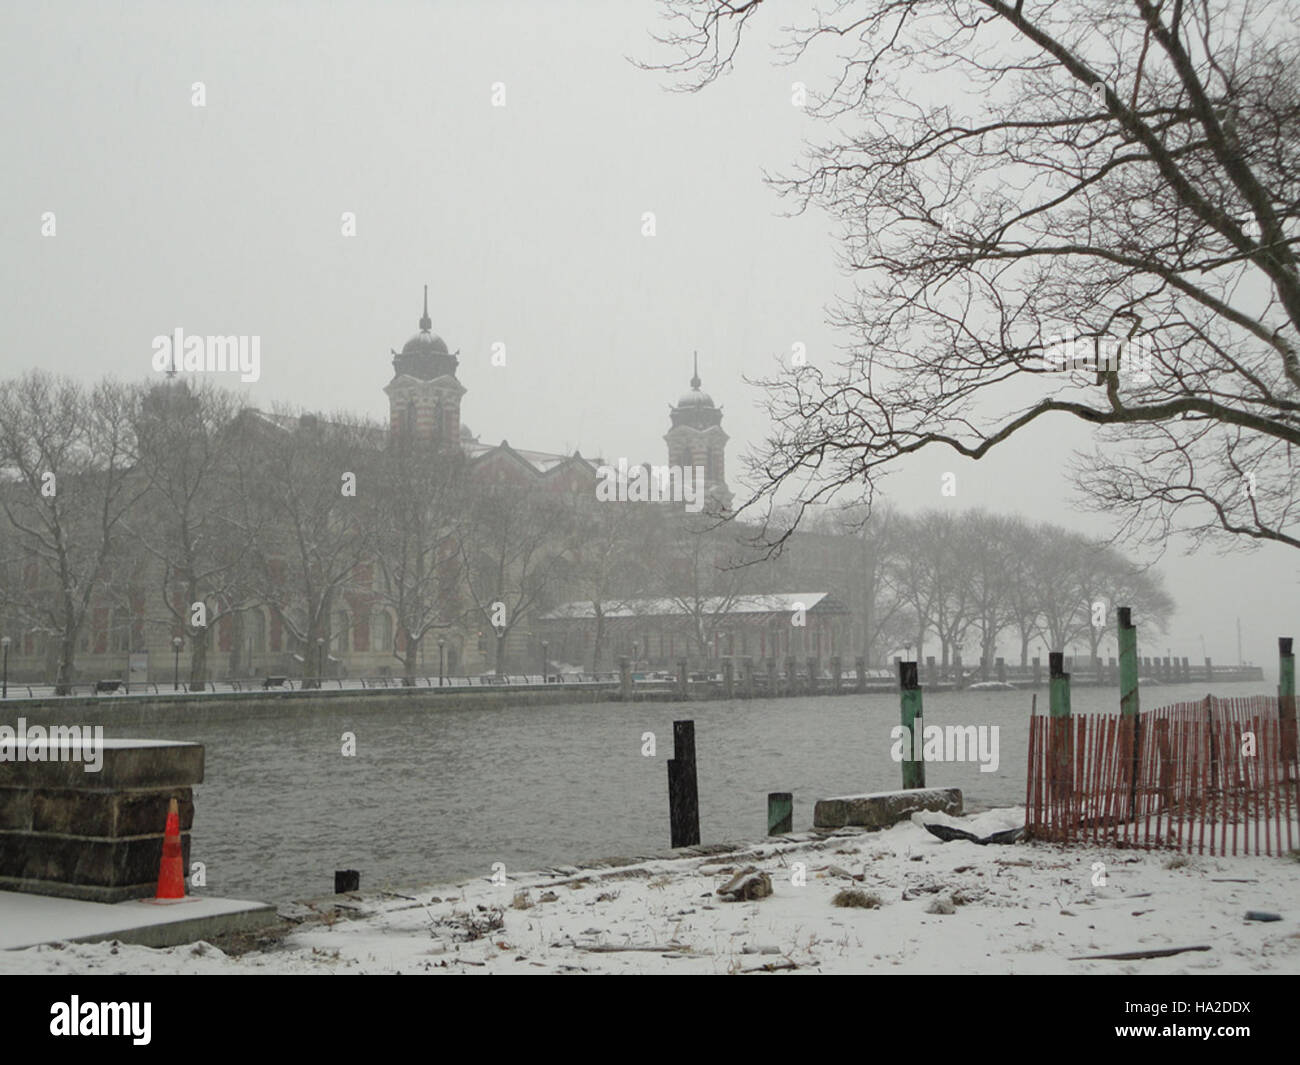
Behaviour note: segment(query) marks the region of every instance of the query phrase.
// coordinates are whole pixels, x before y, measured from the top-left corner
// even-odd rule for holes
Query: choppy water
[[[198,790],[192,857],[207,864],[207,894],[275,901],[329,894],[335,869],[358,868],[363,889],[439,883],[491,873],[494,861],[521,871],[604,856],[644,854],[668,848],[666,761],[672,754],[672,720],[695,720],[703,842],[759,838],[765,833],[767,792],[794,792],[796,830],[808,828],[818,797],[899,788],[901,769],[890,757],[889,729],[900,720],[897,694],[676,704],[594,704],[496,709],[459,708],[367,710],[364,698],[349,706],[232,720],[228,717],[130,729],[130,735],[198,741],[206,745],[206,778]],[[981,772],[977,764],[927,764],[927,784],[962,787],[968,807],[1023,803],[1030,692],[963,692],[925,695],[926,724],[999,725],[1000,764],[996,772]],[[1110,689],[1076,688],[1071,695],[1075,714],[1116,709],[1117,697]],[[1144,707],[1203,697],[1203,685],[1143,689]],[[1223,686],[1225,696],[1270,693],[1270,684]],[[656,733],[656,757],[642,756],[642,733]],[[345,730],[356,735],[357,756],[340,755]]]

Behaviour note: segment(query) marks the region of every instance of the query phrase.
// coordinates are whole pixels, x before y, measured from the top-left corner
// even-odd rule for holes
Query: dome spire
[[[424,287],[424,301],[423,314],[419,322],[420,330],[426,332],[431,330],[432,322],[428,314],[428,307],[427,302],[428,288],[427,283]]]
[[[690,382],[692,390],[699,391],[701,384],[701,380],[698,373],[698,352],[693,352],[694,360],[694,371],[693,376]]]

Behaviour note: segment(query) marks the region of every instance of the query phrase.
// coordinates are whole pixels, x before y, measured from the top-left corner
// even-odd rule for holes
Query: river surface
[[[681,703],[592,704],[486,709],[436,704],[434,709],[367,709],[363,697],[349,705],[238,718],[229,715],[128,729],[132,736],[197,741],[206,747],[206,774],[197,792],[191,858],[206,863],[206,894],[276,902],[331,893],[335,869],[359,869],[363,889],[411,887],[490,875],[495,861],[520,872],[615,855],[633,856],[661,851],[669,847],[666,760],[672,756],[672,721],[686,717],[695,721],[702,842],[756,839],[766,832],[766,795],[773,790],[794,793],[794,830],[809,828],[817,798],[900,788],[902,768],[890,758],[890,729],[900,720],[898,694]],[[925,724],[998,725],[998,769],[984,773],[977,763],[927,763],[927,785],[961,787],[968,808],[1024,803],[1030,691],[925,694]],[[1143,688],[1144,709],[1205,696],[1204,683]],[[1071,694],[1075,714],[1118,709],[1115,690],[1078,687]],[[1220,695],[1275,694],[1274,685],[1220,685]],[[356,756],[341,756],[345,731],[356,734]],[[656,734],[655,756],[641,754],[646,731]]]

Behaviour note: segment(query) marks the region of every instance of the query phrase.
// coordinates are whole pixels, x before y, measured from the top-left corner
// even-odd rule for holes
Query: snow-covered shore
[[[917,823],[904,823],[882,832],[843,830],[830,836],[803,834],[715,853],[508,875],[504,885],[485,877],[450,888],[343,896],[281,910],[300,923],[278,943],[234,956],[205,943],[161,950],[107,943],[50,945],[0,954],[0,973],[731,973],[759,971],[846,973],[1300,973],[1300,864],[1289,858],[1218,858],[1052,845],[981,846],[961,841],[942,843]],[[749,865],[770,876],[772,895],[752,901],[726,901],[715,892]],[[947,821],[982,836],[1023,823],[1023,809],[1004,809]],[[1145,960],[1070,960],[1073,956],[1157,950],[1207,945],[1209,950]],[[1280,922],[1244,920],[1248,910],[1281,914]],[[863,906],[832,903],[843,892]]]

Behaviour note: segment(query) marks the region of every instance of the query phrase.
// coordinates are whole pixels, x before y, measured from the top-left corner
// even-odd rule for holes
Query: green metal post
[[[1279,640],[1279,720],[1281,728],[1282,752],[1284,762],[1289,766],[1293,764],[1297,755],[1297,714],[1295,680],[1295,657],[1293,653],[1293,638],[1282,636]]]
[[[793,797],[791,793],[768,793],[768,835],[777,835],[792,832]]]
[[[1141,751],[1141,726],[1136,628],[1132,621],[1131,607],[1119,607],[1117,611],[1120,687],[1120,704],[1122,723],[1126,730],[1123,734],[1125,744],[1131,746],[1128,756],[1130,781],[1129,796],[1129,817],[1137,817],[1137,793]]]
[[[914,662],[899,662],[901,722],[911,740],[912,751],[921,753],[923,737],[915,735],[918,723],[923,727],[922,693],[918,682],[918,664]],[[914,761],[904,756],[902,763],[903,789],[925,788],[925,773],[923,757]]]
[[[1054,651],[1049,653],[1049,716],[1052,786],[1050,790],[1054,801],[1059,804],[1067,801],[1072,791],[1073,777],[1071,730],[1070,675],[1064,671],[1064,652]]]

